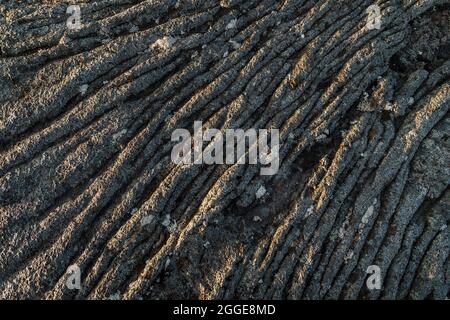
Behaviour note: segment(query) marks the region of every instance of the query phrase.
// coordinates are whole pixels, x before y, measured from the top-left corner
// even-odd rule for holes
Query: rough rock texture
[[[265,298],[290,299],[445,299],[450,287],[449,247],[450,181],[450,8],[447,0],[394,0],[390,1],[332,0],[118,0],[80,1],[82,29],[67,29],[67,3],[55,0],[1,0],[0,11],[0,298],[81,299]],[[175,165],[170,161],[172,131],[177,128],[191,128],[197,119],[209,128],[280,128],[280,171],[274,176],[260,176],[258,165]],[[381,7],[381,29],[368,30],[366,9],[375,2]],[[382,289],[369,290],[365,284],[369,265],[380,266]],[[70,290],[66,285],[70,265],[80,266],[82,289]]]

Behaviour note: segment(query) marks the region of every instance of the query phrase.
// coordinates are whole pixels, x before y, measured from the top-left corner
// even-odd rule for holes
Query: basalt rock
[[[221,0],[117,0],[79,1],[81,28],[67,27],[67,4],[58,0],[0,1],[0,299],[177,299],[445,299],[450,289],[450,231],[447,227],[450,216],[450,7],[445,0],[394,0],[390,1],[340,0]],[[172,132],[178,128],[192,129],[194,121],[202,121],[204,128],[280,129],[279,172],[270,176],[260,176],[260,164],[180,165],[171,162]],[[376,3],[381,11],[380,28],[368,28],[368,7]],[[81,289],[67,287],[69,267],[77,266],[81,273]],[[381,289],[367,286],[369,266],[380,268]]]

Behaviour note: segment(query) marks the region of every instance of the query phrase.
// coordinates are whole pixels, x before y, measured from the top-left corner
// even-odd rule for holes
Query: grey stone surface
[[[450,178],[450,9],[448,1],[432,0],[353,1],[257,0],[114,0],[80,1],[82,27],[78,30],[67,29],[67,4],[60,1],[0,1],[0,299],[177,299],[446,299],[450,286],[449,250]],[[176,165],[171,162],[171,133],[178,128],[191,129],[197,119],[209,128],[280,128],[280,171],[274,176],[259,176],[259,165]],[[381,29],[368,30],[366,8],[375,3],[381,7]],[[366,269],[371,265],[380,266],[382,289],[368,290]],[[81,290],[68,289],[66,269],[73,264],[81,269]]]

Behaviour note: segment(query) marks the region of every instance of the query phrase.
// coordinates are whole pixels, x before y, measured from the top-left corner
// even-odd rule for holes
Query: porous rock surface
[[[428,0],[280,0],[123,0],[71,1],[80,5],[82,26],[79,30],[67,29],[67,2],[53,0],[1,0],[0,5],[0,299],[177,299],[446,299],[450,283],[449,251],[450,175],[450,42],[450,13],[448,1]],[[280,130],[280,171],[272,176],[260,176],[258,165],[177,165],[171,162],[171,134],[177,127],[192,130],[193,121],[202,121],[205,128],[276,128]],[[367,7],[378,4],[382,15],[380,30],[367,28]],[[366,284],[368,266],[380,267],[382,288],[369,290]],[[74,264],[81,270],[81,290],[67,288],[67,269]]]

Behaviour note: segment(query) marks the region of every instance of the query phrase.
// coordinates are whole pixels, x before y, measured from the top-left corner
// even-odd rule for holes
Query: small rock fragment
[[[84,96],[86,93],[89,87],[89,85],[88,84],[84,84],[79,87],[79,92],[82,93],[80,94]]]
[[[362,222],[363,224],[367,224],[374,211],[374,208],[372,204],[366,211],[363,217],[362,218]]]
[[[233,48],[235,50],[239,49],[240,45],[239,43],[233,40],[231,40],[229,41]]]
[[[141,226],[144,226],[151,223],[152,222],[154,218],[153,215],[147,215],[143,217],[142,216],[141,222]]]
[[[259,186],[261,187],[257,190],[256,194],[255,194],[257,199],[259,199],[265,195],[266,191],[265,187],[263,186]]]
[[[169,36],[164,36],[164,37],[157,40],[151,45],[151,48],[154,49],[166,50],[170,49],[177,40],[177,38]]]
[[[237,19],[233,19],[227,24],[226,28],[227,30],[232,29],[236,27]]]
[[[305,218],[309,217],[314,211],[314,206],[310,206],[307,210],[305,214]]]
[[[261,217],[258,216],[254,216],[253,219],[254,222],[257,222],[262,221]]]

